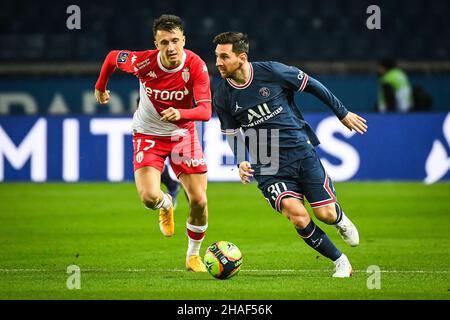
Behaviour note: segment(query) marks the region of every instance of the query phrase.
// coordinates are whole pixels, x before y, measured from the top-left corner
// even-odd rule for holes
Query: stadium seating
[[[163,13],[173,13],[181,16],[186,21],[186,32],[189,36],[187,47],[207,57],[212,56],[212,37],[217,33],[228,30],[244,30],[252,40],[252,59],[311,60],[372,60],[384,55],[394,56],[399,59],[418,60],[444,60],[450,57],[450,43],[447,38],[450,33],[450,2],[446,0],[435,0],[431,6],[425,1],[398,0],[394,1],[384,0],[377,2],[382,11],[382,30],[369,31],[366,27],[366,8],[372,2],[347,0],[336,1],[286,0],[279,2],[264,0],[228,1],[225,7],[213,1],[134,1],[129,4],[121,2],[97,2],[84,0],[77,2],[81,9],[81,30],[67,30],[66,25],[68,2],[26,2],[25,6],[22,1],[4,2],[0,11],[0,61],[44,61],[63,60],[96,61],[103,57],[105,50],[114,48],[145,49],[153,46],[151,28],[153,19]]]

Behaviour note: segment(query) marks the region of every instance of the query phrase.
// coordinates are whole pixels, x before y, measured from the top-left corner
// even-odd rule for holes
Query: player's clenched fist
[[[249,183],[250,182],[250,178],[254,176],[253,175],[252,173],[255,171],[251,168],[251,164],[247,161],[243,161],[239,166],[239,175],[242,183],[245,184]]]
[[[169,108],[161,112],[162,116],[160,119],[162,121],[170,122],[174,122],[180,120],[181,116],[179,111],[176,109],[172,107]]]
[[[103,92],[96,89],[95,90],[95,97],[97,102],[101,104],[105,104],[109,102],[110,98],[110,92],[111,91],[107,90]]]

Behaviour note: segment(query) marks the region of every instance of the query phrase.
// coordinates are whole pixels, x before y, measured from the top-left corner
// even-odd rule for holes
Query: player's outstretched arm
[[[309,76],[305,87],[303,91],[312,94],[328,106],[335,114],[341,121],[347,115],[348,111],[339,99],[327,88],[323,84],[317,80]]]
[[[105,104],[109,102],[110,98],[110,91],[106,90],[106,86],[109,79],[115,70],[116,68],[116,58],[119,52],[120,51],[114,50],[109,52],[104,61],[100,72],[99,76],[95,85],[95,90],[94,94],[97,102],[101,104]]]
[[[366,123],[366,119],[352,112],[348,112],[348,113],[341,121],[346,127],[352,131],[353,130],[354,130],[360,134],[365,134],[363,133],[367,132],[368,127]]]

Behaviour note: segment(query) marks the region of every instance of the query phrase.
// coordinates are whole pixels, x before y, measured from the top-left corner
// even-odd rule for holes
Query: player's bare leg
[[[303,201],[295,198],[286,198],[282,200],[282,214],[292,222],[297,229],[304,229],[309,224],[311,220],[309,214],[304,206]]]
[[[357,246],[359,243],[359,233],[354,225],[343,212],[338,202],[330,204],[313,209],[315,215],[318,219],[327,224],[334,225],[338,232],[347,244],[351,246]]]
[[[204,238],[208,223],[207,196],[206,197],[207,181],[207,173],[201,173],[199,174],[181,174],[179,178],[188,196],[190,208],[187,224],[188,247],[186,261],[186,266],[189,271],[198,272],[206,272],[206,269],[199,254],[201,244]]]
[[[135,171],[135,182],[138,193],[141,200],[148,209],[160,209],[159,218],[159,223],[161,232],[168,237],[172,236],[174,233],[174,220],[172,200],[170,195],[165,193],[160,189],[161,177],[161,172],[155,168],[149,166],[145,166]]]
[[[336,267],[333,276],[342,278],[351,276],[352,272],[351,266],[346,256],[338,250],[328,237],[311,219],[304,205],[303,201],[296,198],[289,197],[282,200],[281,205],[283,215],[289,219],[294,225],[298,234],[302,237],[305,243],[324,256],[332,260]]]

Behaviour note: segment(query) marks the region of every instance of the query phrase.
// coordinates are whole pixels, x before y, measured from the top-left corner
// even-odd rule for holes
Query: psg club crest
[[[266,87],[262,87],[261,89],[260,87],[259,93],[261,96],[266,98],[267,97],[270,95],[270,90]]]
[[[182,76],[183,80],[187,83],[189,81],[190,75],[189,70],[190,69],[186,68],[184,70],[183,68]]]

